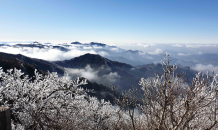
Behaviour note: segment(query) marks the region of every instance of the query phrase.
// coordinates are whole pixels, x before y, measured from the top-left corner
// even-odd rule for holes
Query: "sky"
[[[11,41],[33,41],[57,43],[68,43],[76,41],[85,43],[92,42],[99,42],[109,44],[121,44],[160,43],[205,43],[218,43],[218,0],[0,0],[0,42]]]

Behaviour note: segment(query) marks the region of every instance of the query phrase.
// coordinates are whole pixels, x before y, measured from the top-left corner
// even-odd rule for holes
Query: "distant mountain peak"
[[[87,56],[98,57],[105,58],[101,56],[102,55],[96,54],[87,53],[83,55],[80,56]]]
[[[81,59],[82,60],[86,60],[93,63],[97,64],[100,63],[104,63],[106,58],[103,57],[98,54],[93,54],[87,53],[78,57],[75,57]]]
[[[106,46],[106,44],[101,43],[91,42],[90,45],[94,45],[101,46]]]
[[[142,52],[143,51],[133,50],[129,49],[131,50],[127,50],[127,52],[136,53]]]
[[[52,43],[46,42],[48,43],[43,43],[47,45],[52,45]]]
[[[84,45],[88,45],[95,46],[93,45],[105,47],[106,45],[106,44],[94,42],[91,42],[87,44],[83,44]],[[81,43],[77,41],[76,42],[72,42],[71,44],[78,45],[82,45],[82,43]]]
[[[76,45],[81,45],[81,43],[77,41],[75,42],[70,43]]]
[[[36,41],[31,44],[40,44],[40,43]]]
[[[56,63],[61,66],[71,68],[84,68],[88,65],[90,65],[90,67],[96,69],[102,66],[115,68],[113,67],[117,68],[116,67],[120,68],[124,67],[128,68],[132,68],[132,66],[128,64],[123,63],[114,61],[112,61],[98,54],[92,54],[88,53],[83,55],[82,55],[78,57],[76,57],[70,60],[58,61],[54,63]]]

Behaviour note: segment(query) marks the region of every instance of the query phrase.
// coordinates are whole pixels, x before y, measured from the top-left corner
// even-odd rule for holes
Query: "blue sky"
[[[0,0],[0,41],[30,41],[68,43],[75,41],[86,42],[102,42],[107,44],[126,43],[218,43],[218,0]]]

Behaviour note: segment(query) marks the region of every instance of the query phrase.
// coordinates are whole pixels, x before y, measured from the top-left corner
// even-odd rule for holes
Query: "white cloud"
[[[211,64],[204,65],[202,64],[196,64],[192,69],[197,71],[200,72],[200,71],[206,73],[204,72],[210,71],[208,72],[213,72],[214,69],[215,71],[218,70],[218,66],[215,66]]]
[[[69,59],[83,55],[87,53],[94,54],[98,54],[93,50],[81,50],[76,48],[69,50],[71,51],[64,52],[60,50],[51,48],[41,48],[43,49],[35,48],[31,48],[25,47],[21,48],[7,47],[2,48],[1,46],[1,52],[9,53],[14,54],[21,54],[30,57],[35,58],[42,59],[50,61],[64,60]]]
[[[146,57],[145,55],[146,59],[151,59],[149,60],[155,59],[153,57],[146,55]]]
[[[156,55],[164,53],[163,52],[161,49],[157,48],[156,50],[152,52],[148,52],[148,54],[152,55]]]
[[[11,47],[5,46],[0,46],[0,52],[2,52],[14,54],[21,54],[29,57],[47,60],[52,61],[62,60],[66,60],[83,55],[87,53],[94,54],[98,54],[104,57],[106,56],[109,57],[122,57],[133,61],[138,61],[146,64],[149,63],[153,63],[158,60],[160,60],[157,57],[161,54],[167,49],[170,54],[170,56],[174,56],[180,60],[185,59],[182,56],[201,54],[212,53],[218,54],[217,50],[217,46],[218,44],[152,44],[148,43],[128,44],[120,44],[124,47],[123,49],[118,47],[106,46],[90,46],[85,44],[81,45],[67,44],[58,44],[63,47],[64,47],[70,51],[62,51],[58,49],[56,49],[52,47],[53,43],[49,45],[48,46],[47,44],[45,48],[38,48],[24,47],[16,48],[12,46]],[[137,53],[126,54],[126,51],[130,49],[133,50],[138,50],[141,52]],[[9,45],[13,45],[22,42],[13,42],[11,43],[6,43]],[[28,42],[26,43],[21,43],[24,44],[29,44]],[[180,63],[183,65],[185,64]]]
[[[119,52],[119,49],[117,48],[111,48],[110,50],[114,51]]]
[[[217,47],[217,44],[186,44],[186,47],[189,48],[193,48],[206,47]]]
[[[98,54],[104,57],[106,56],[110,56],[109,55],[107,52],[101,51],[97,53],[100,53]]]
[[[104,47],[95,45],[91,47],[95,48],[93,49],[102,49]]]
[[[148,55],[147,54],[147,53],[140,51],[138,54],[141,56],[146,58],[147,59],[152,60],[154,58]]]
[[[187,56],[187,54],[181,53],[176,54],[179,56]]]
[[[93,70],[90,66],[91,65],[87,65],[84,69],[72,69],[66,68],[66,70],[69,76],[74,78],[78,77],[82,77],[86,78],[91,81],[98,80],[98,76],[97,75],[98,71]]]
[[[144,44],[143,47],[147,48],[148,47],[158,46],[155,44]]]
[[[117,72],[111,72],[107,75],[105,75],[102,77],[108,80],[108,82],[114,83],[116,81],[118,81],[116,80],[120,78],[120,77]]]
[[[111,71],[108,69],[103,67],[103,66],[98,69],[99,70],[94,70],[94,69],[89,66],[91,65],[87,65],[84,69],[75,69],[65,68],[65,69],[67,72],[69,76],[70,77],[74,78],[79,77],[83,77],[88,79],[88,80],[100,83],[107,85],[111,83],[113,83],[117,81],[120,77],[117,72],[111,72],[108,74],[104,74],[103,76],[99,76],[98,73],[101,71]]]
[[[93,48],[89,46],[85,46],[84,45],[83,49],[89,50]]]
[[[149,47],[149,44],[147,44],[142,47],[146,47],[145,48]]]
[[[200,53],[200,55],[204,53],[200,52],[198,52],[199,55]]]
[[[183,47],[185,45],[181,44],[174,44],[171,46],[178,47]]]

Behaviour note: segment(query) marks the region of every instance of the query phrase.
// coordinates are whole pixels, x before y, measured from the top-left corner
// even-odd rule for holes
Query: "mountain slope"
[[[127,68],[131,68],[134,67],[128,64],[123,63],[115,61],[112,61],[99,55],[91,54],[88,53],[88,54],[83,55],[72,59],[70,60],[59,61],[53,62],[59,65],[64,67],[75,68],[84,68],[89,64],[91,67],[96,69],[102,66],[103,65],[109,67]]]
[[[60,71],[59,75],[64,73],[64,69],[54,63],[43,60],[37,59],[32,58],[21,55],[20,54],[16,55],[11,54],[3,53],[0,52],[0,67],[2,67],[4,71],[15,68],[20,69],[24,72],[25,75],[29,75],[29,77],[33,77],[35,69],[41,73],[45,75],[48,70],[51,72],[57,72],[54,70],[58,70],[59,73]],[[87,80],[88,84],[80,86],[85,89],[93,90],[93,92],[88,92],[88,95],[96,97],[100,100],[103,99],[106,101],[110,101],[113,105],[114,98],[116,97],[111,89],[111,88],[105,86],[101,84]],[[85,78],[80,78],[81,80]]]
[[[16,68],[20,68],[25,72],[30,72],[35,69],[40,70],[44,72],[50,71],[51,72],[57,72],[61,77],[64,73],[64,71],[71,70],[67,72],[69,72],[72,79],[78,77],[83,77],[88,78],[91,82],[95,82],[99,84],[102,84],[106,86],[113,85],[117,87],[120,91],[129,89],[133,86],[139,88],[140,86],[138,85],[140,78],[145,77],[143,78],[154,77],[155,74],[162,75],[163,73],[163,69],[161,64],[150,64],[134,67],[128,64],[110,60],[99,55],[87,54],[68,60],[51,62],[43,60],[27,57],[20,54],[16,55],[4,53],[0,53],[1,62],[0,66],[3,66],[4,70],[16,67]],[[197,72],[192,70],[188,67],[177,66],[179,67],[176,71],[177,74],[185,72],[188,76],[188,80],[189,78],[190,82]],[[33,76],[33,73],[29,74]]]
[[[40,73],[45,74],[46,72],[40,70],[40,68],[39,70],[37,66],[30,64],[27,63],[16,58],[6,56],[1,53],[0,54],[0,67],[2,67],[3,71],[6,72],[7,70],[16,68],[17,69],[21,69],[22,71],[22,73],[23,71],[25,75],[29,75],[29,77],[33,77],[34,76],[34,72],[36,68]]]
[[[50,72],[56,72],[60,75],[63,75],[64,73],[64,68],[61,67],[51,62],[44,60],[32,58],[19,54],[15,55],[13,54],[9,54],[0,52],[0,56],[3,57],[4,57],[4,59],[16,60],[16,59],[22,62],[22,63],[26,63],[36,67],[39,70],[41,70],[45,72],[49,71]],[[16,62],[17,66],[21,63],[17,62],[17,64]]]
[[[154,77],[156,73],[160,76],[164,73],[163,68],[161,64],[150,64],[134,67],[128,64],[115,61],[112,61],[99,55],[91,54],[87,54],[74,58],[70,60],[59,61],[53,62],[63,67],[77,69],[76,71],[80,71],[82,69],[86,68],[88,65],[97,72],[97,76],[100,77],[105,77],[105,75],[109,75],[111,73],[116,73],[121,77],[116,79],[116,82],[111,83],[109,83],[114,85],[122,90],[125,90],[131,88],[132,86],[139,87],[138,83],[140,79],[140,78],[145,77],[143,78]],[[178,66],[176,71],[175,74],[185,73],[190,81],[191,81],[197,72],[190,69],[190,67],[186,67]],[[106,81],[107,79],[100,78],[102,80],[97,82],[99,82],[105,85],[108,86],[108,82]],[[105,81],[102,83],[103,82],[100,81]]]
[[[53,62],[56,64],[60,66],[69,68],[78,69],[82,69],[88,66],[88,65],[93,69],[99,73],[96,74],[100,77],[104,77],[105,75],[109,75],[112,73],[116,73],[118,74],[120,78],[116,79],[116,81],[112,84],[123,90],[131,88],[132,85],[137,86],[138,86],[138,83],[139,79],[133,75],[132,75],[128,72],[125,70],[129,70],[134,67],[132,66],[127,64],[114,61],[112,61],[99,55],[90,54],[86,54],[79,57],[74,58],[70,60],[59,61]],[[108,85],[106,82],[104,85]]]
[[[92,92],[88,92],[87,91],[88,95],[98,98],[99,100],[104,99],[106,101],[110,101],[113,105],[114,103],[114,99],[119,95],[115,95],[111,88],[105,86],[101,84],[95,83],[97,82],[92,82],[88,80],[87,81],[88,84],[80,86],[84,89],[87,90],[87,89],[89,90],[93,90]],[[81,80],[85,78],[80,78]]]

